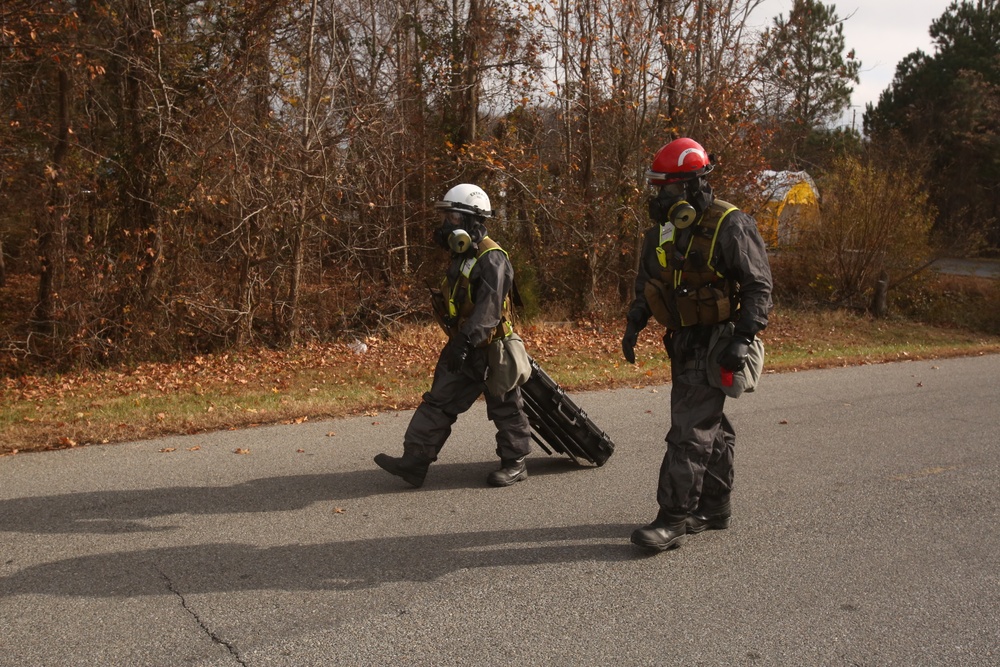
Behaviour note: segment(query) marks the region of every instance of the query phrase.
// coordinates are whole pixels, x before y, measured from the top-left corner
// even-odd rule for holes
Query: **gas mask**
[[[699,217],[699,211],[695,205],[688,201],[688,194],[687,181],[662,185],[657,194],[648,200],[648,210],[651,220],[661,225],[669,223],[679,229],[687,228]],[[697,203],[698,197],[689,197]]]
[[[478,228],[482,226],[462,213],[455,211],[445,213],[441,226],[434,231],[433,236],[434,242],[441,247],[457,255],[463,254],[469,251],[474,242],[473,236],[478,234]]]

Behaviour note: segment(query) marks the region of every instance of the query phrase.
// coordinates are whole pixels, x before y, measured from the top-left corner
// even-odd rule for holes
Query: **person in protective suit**
[[[713,330],[734,322],[734,336],[715,353],[720,375],[744,370],[755,337],[766,327],[771,306],[772,278],[765,246],[753,218],[715,196],[705,177],[714,169],[714,161],[700,144],[688,138],[679,138],[660,148],[646,174],[647,183],[657,190],[647,203],[654,226],[645,233],[633,298],[621,347],[626,361],[634,363],[637,337],[652,315],[667,328],[663,341],[671,361],[671,424],[666,436],[667,448],[660,469],[656,499],[660,508],[654,521],[632,532],[631,543],[656,552],[680,546],[687,534],[729,527],[734,471],[735,430],[724,412],[725,392],[709,380],[709,351]]]
[[[496,425],[496,453],[501,459],[501,467],[489,475],[486,482],[494,486],[509,486],[527,478],[526,456],[530,451],[530,426],[524,411],[520,388],[516,387],[498,397],[484,389],[488,362],[487,345],[512,332],[510,317],[510,298],[514,277],[512,265],[505,251],[487,236],[485,220],[493,215],[490,200],[483,190],[471,183],[454,186],[435,207],[442,213],[442,224],[434,233],[435,243],[450,251],[451,261],[440,290],[432,290],[432,298],[436,317],[449,336],[436,364],[431,388],[423,397],[405,432],[401,458],[379,453],[374,460],[377,465],[418,488],[423,484],[430,464],[435,461],[459,415],[468,410],[479,397],[485,393],[487,416]]]

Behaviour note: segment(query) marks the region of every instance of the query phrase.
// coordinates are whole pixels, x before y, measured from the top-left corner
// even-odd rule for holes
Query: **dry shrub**
[[[817,222],[805,224],[797,245],[775,261],[775,272],[781,294],[800,302],[816,302],[855,308],[869,308],[878,281],[887,279],[889,289],[899,286],[927,262],[930,252],[928,237],[934,216],[922,178],[917,173],[897,164],[890,169],[869,160],[846,156],[836,161],[832,170],[820,181],[821,214]]]
[[[1000,280],[971,276],[945,275],[929,272],[914,281],[910,289],[898,291],[893,300],[894,306],[907,316],[930,324],[968,329],[991,334],[1000,334]]]

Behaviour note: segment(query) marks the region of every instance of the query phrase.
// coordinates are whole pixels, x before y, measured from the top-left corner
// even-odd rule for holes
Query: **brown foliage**
[[[692,134],[720,156],[719,191],[738,191],[760,166],[761,141],[748,84],[754,78],[743,3],[605,3],[577,0],[545,12],[536,3],[481,0],[453,3],[319,0],[314,6],[268,0],[208,3],[157,0],[141,7],[127,0],[100,3],[13,3],[24,19],[2,37],[15,57],[0,62],[0,242],[11,261],[7,273],[32,273],[36,279],[32,308],[10,313],[2,344],[26,362],[63,368],[180,357],[254,346],[284,346],[386,330],[422,311],[422,288],[440,269],[440,255],[430,244],[434,200],[456,182],[477,182],[492,196],[499,214],[489,230],[513,255],[531,310],[563,303],[573,316],[616,309],[628,298],[645,217],[642,173],[655,149],[679,134]]]

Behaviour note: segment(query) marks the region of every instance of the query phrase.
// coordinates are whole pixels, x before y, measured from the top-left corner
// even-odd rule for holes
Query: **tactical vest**
[[[488,252],[496,250],[507,256],[506,251],[488,237],[484,237],[479,243],[477,255],[462,260],[457,277],[453,279],[447,274],[442,281],[440,289],[431,289],[432,306],[436,320],[450,338],[458,334],[463,324],[473,311],[475,306],[470,277],[472,271],[479,258]],[[480,347],[485,347],[490,343],[513,333],[511,318],[511,299],[509,293],[504,299],[500,321],[493,333]]]
[[[727,279],[716,268],[715,250],[718,233],[723,221],[736,207],[717,198],[699,221],[691,228],[686,248],[676,247],[678,232],[671,224],[661,225],[659,243],[655,249],[660,268],[659,276],[650,276],[644,288],[644,295],[655,319],[671,330],[699,324],[710,325],[730,320],[735,315],[738,287],[735,282]]]

